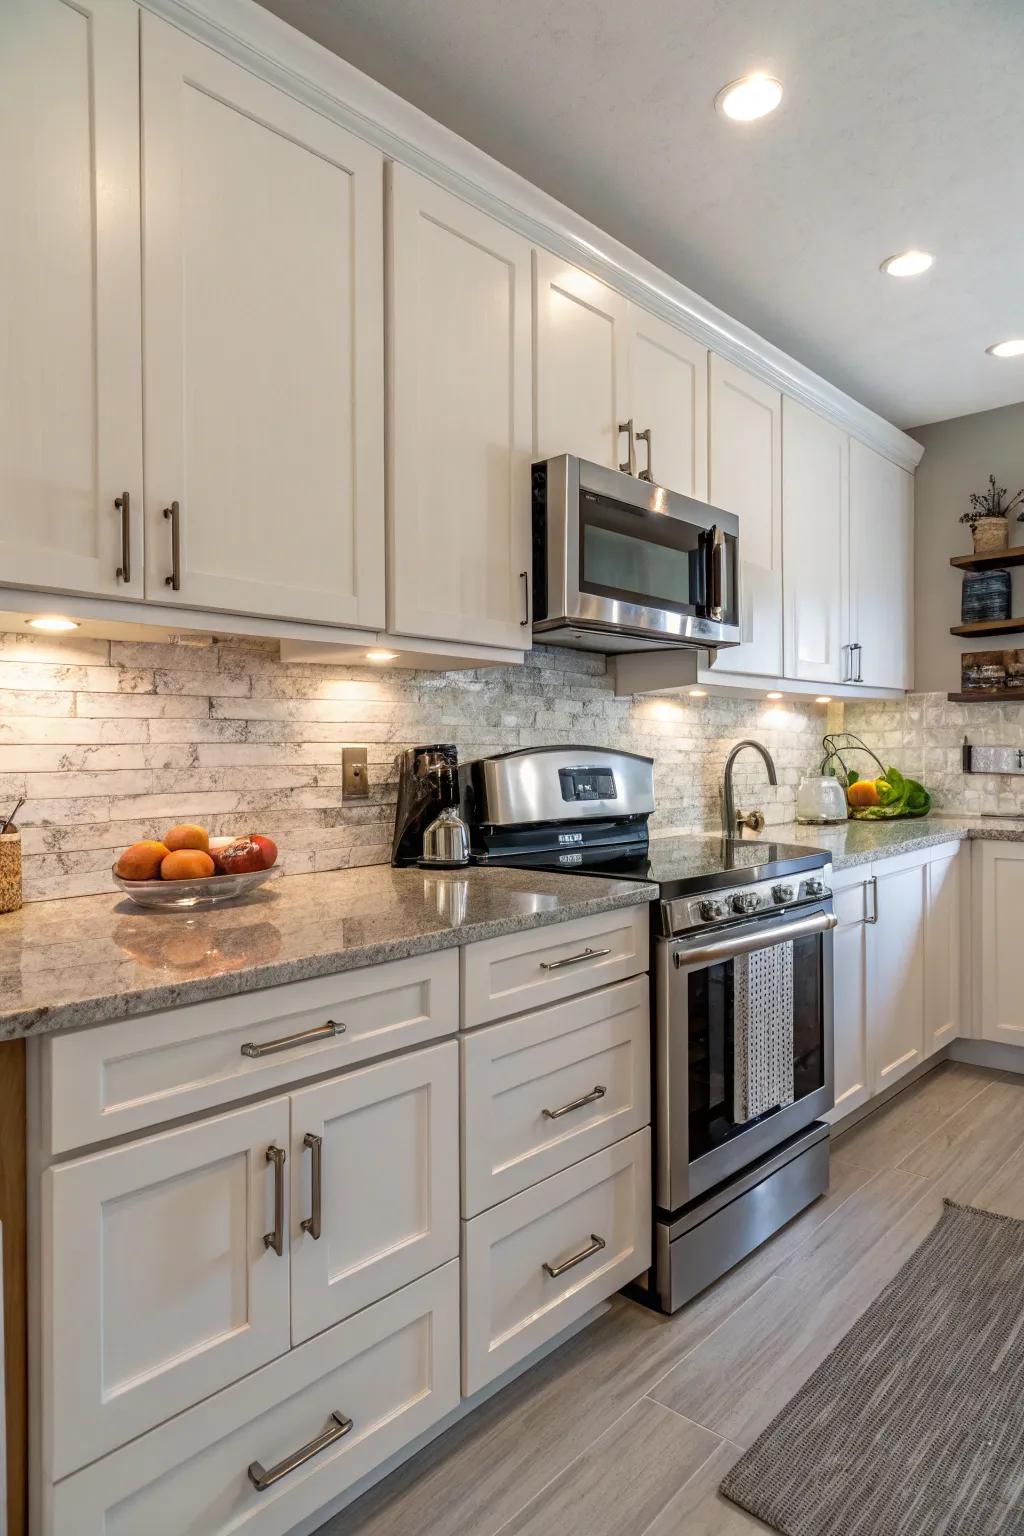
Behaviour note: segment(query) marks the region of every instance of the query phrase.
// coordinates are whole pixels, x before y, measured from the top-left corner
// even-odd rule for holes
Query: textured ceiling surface
[[[991,360],[985,346],[1024,330],[1024,0],[632,0],[262,0],[271,10],[513,169],[900,426],[924,423],[1024,400],[1024,361]],[[766,69],[785,83],[783,106],[758,124],[730,124],[712,109],[719,87],[751,69]],[[924,277],[899,282],[878,272],[884,257],[914,245],[936,253],[936,266]]]

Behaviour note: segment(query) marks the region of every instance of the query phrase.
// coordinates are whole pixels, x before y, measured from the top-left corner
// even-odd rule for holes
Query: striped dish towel
[[[734,959],[734,1120],[738,1125],[794,1101],[793,976],[793,943],[787,941]]]

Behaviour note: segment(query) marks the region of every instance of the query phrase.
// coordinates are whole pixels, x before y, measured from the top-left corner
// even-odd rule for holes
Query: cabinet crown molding
[[[515,173],[319,44],[249,0],[140,0],[142,8],[161,16],[377,147],[386,156],[406,165],[525,236],[533,243],[582,267],[729,360],[821,414],[905,469],[913,471],[924,453],[921,444]]]

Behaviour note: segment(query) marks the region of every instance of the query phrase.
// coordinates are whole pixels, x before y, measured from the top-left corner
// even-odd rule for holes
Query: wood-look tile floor
[[[666,1319],[619,1298],[608,1313],[443,1435],[322,1528],[317,1536],[665,1536],[745,1536],[768,1528],[718,1496],[717,1487],[725,1472],[820,1363],[935,1224],[945,1196],[1024,1219],[1024,1078],[947,1062],[833,1142],[830,1191],[784,1230],[675,1317]]]

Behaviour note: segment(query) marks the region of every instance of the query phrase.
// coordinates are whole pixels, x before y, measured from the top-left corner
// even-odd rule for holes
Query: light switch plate
[[[369,791],[367,760],[367,748],[355,747],[343,747],[343,795],[344,799],[368,797]]]

